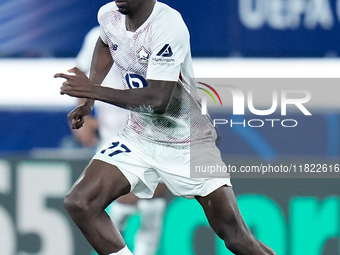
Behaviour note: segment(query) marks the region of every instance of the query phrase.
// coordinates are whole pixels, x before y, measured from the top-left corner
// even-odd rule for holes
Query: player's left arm
[[[116,105],[116,106],[130,110],[139,112],[163,114],[166,110],[172,95],[172,93],[178,81],[154,80],[147,80],[148,86],[144,88],[131,89],[125,90],[119,90],[101,86],[95,86],[94,89],[93,95],[96,99],[107,103]]]

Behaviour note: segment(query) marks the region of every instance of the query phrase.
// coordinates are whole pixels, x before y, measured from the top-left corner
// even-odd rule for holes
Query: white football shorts
[[[193,160],[190,156],[190,149],[179,149],[154,143],[139,137],[127,135],[123,132],[118,134],[105,144],[102,149],[97,152],[93,158],[117,166],[130,183],[132,192],[140,198],[151,198],[160,180],[164,182],[168,188],[174,195],[189,198],[193,198],[196,196],[205,196],[222,186],[231,186],[230,178],[190,178],[190,161]],[[220,153],[217,147],[213,145],[213,150],[217,150],[215,154],[210,147],[206,157],[200,157],[194,160],[200,162],[200,165],[205,165],[209,162],[219,162],[219,164],[223,164]]]

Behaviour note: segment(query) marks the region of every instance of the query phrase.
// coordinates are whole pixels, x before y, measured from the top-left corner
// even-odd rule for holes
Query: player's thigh
[[[244,221],[239,209],[237,203],[232,187],[223,186],[208,195],[204,197],[195,197],[200,204],[203,208],[209,222],[211,226],[217,234],[223,239],[226,235],[235,233],[236,230],[239,233],[243,233],[247,235],[249,232]]]
[[[166,196],[168,191],[168,190],[164,182],[161,181],[159,182],[154,194],[154,198],[161,198]]]
[[[94,206],[98,207],[102,209],[106,208],[111,202],[120,196],[126,194],[130,191],[130,184],[126,177],[122,173],[116,166],[107,163],[99,160],[92,160],[83,172],[71,189],[66,198],[76,199],[85,203],[89,203]]]

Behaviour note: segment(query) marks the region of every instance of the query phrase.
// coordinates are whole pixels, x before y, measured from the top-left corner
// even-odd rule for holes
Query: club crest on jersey
[[[173,54],[172,50],[169,44],[165,44],[165,46],[158,52],[157,56],[162,57],[171,57]]]
[[[147,64],[150,56],[150,53],[143,47],[141,47],[137,53],[138,61],[141,64]]]

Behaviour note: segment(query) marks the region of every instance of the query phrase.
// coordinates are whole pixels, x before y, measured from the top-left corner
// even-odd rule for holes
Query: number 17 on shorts
[[[130,153],[131,151],[127,146],[119,142],[112,142],[111,146],[101,151],[101,154],[106,154],[110,157],[112,157],[118,154],[123,153]]]

